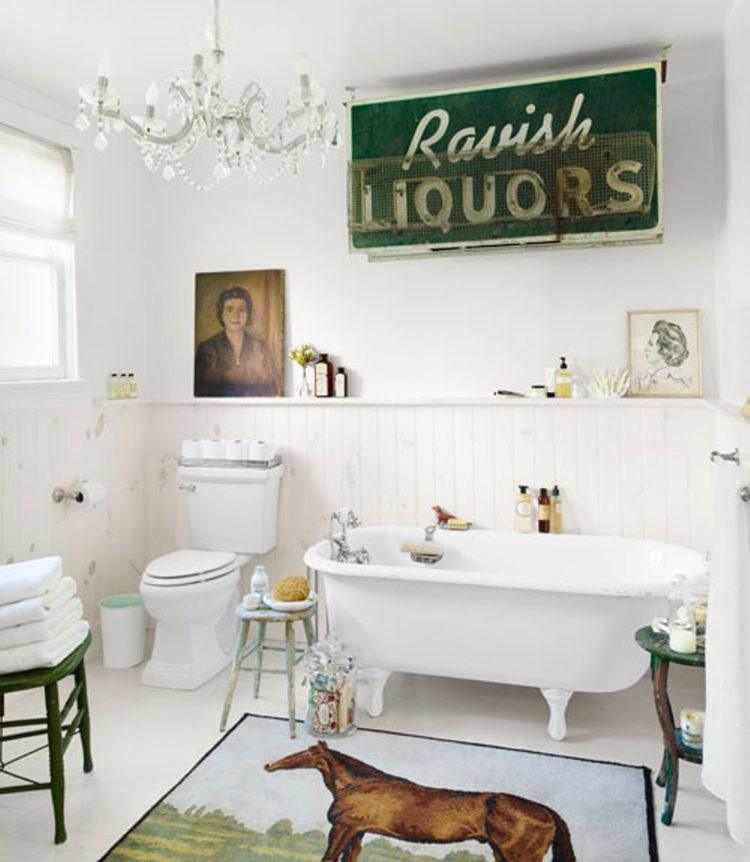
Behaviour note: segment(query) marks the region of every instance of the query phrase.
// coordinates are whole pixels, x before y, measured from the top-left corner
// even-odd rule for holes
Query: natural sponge
[[[274,600],[284,602],[305,601],[309,596],[309,586],[307,581],[304,577],[298,576],[289,576],[280,580],[273,588],[273,596]]]

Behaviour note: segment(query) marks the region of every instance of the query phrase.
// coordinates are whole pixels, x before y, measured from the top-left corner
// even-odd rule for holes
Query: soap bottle
[[[559,367],[556,374],[555,387],[555,396],[559,398],[572,398],[572,377],[567,365],[565,357],[563,356]]]
[[[541,488],[539,493],[538,502],[538,531],[541,533],[550,533],[550,500],[546,488]]]
[[[338,367],[335,377],[335,397],[340,398],[344,398],[348,396],[348,384],[347,375],[344,367]]]
[[[128,397],[128,379],[126,373],[120,373],[118,380],[117,397],[121,399]]]
[[[251,595],[257,595],[262,599],[265,594],[269,592],[269,581],[265,566],[263,565],[256,565],[251,580],[250,589]]]
[[[314,388],[316,397],[331,397],[333,386],[333,368],[332,364],[329,360],[327,353],[321,353],[318,360],[315,365],[315,381]]]
[[[118,380],[116,372],[112,372],[109,376],[107,384],[107,399],[117,399],[118,384]]]
[[[528,486],[524,485],[519,485],[519,490],[516,496],[514,517],[515,531],[521,533],[528,533],[532,532],[532,509],[531,496],[528,492]]]
[[[556,484],[552,489],[551,498],[550,523],[550,528],[552,533],[562,533],[563,529],[562,502],[559,488]]]
[[[131,399],[137,398],[137,382],[134,373],[129,373],[127,378],[128,382],[127,397]]]

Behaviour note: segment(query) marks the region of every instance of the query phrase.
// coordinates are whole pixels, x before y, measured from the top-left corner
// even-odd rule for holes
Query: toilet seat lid
[[[231,552],[187,549],[172,552],[159,557],[150,562],[146,568],[145,575],[161,579],[178,578],[216,573],[220,570],[226,570],[237,561],[237,555]]]

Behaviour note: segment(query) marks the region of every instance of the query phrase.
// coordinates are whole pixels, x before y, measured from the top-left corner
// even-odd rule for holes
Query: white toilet
[[[187,522],[192,549],[180,550],[158,557],[147,565],[139,586],[146,609],[156,622],[155,640],[151,658],[143,671],[142,682],[147,685],[178,689],[194,689],[203,684],[229,663],[237,621],[234,610],[240,596],[240,569],[255,555],[267,553],[276,546],[279,487],[284,467],[279,464],[271,467],[230,466],[178,466],[179,491],[185,495]]]

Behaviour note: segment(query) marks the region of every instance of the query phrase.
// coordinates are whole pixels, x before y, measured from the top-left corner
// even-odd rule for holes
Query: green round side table
[[[675,726],[675,720],[668,694],[668,676],[671,663],[701,668],[705,666],[705,653],[680,653],[669,649],[667,634],[654,632],[649,625],[638,630],[635,635],[635,639],[640,646],[651,654],[651,671],[655,705],[663,736],[664,749],[662,762],[656,782],[660,787],[666,787],[665,800],[661,820],[664,825],[671,825],[673,818],[679,782],[679,759],[698,764],[702,763],[702,750],[686,745],[682,738],[681,728]]]
[[[8,674],[0,675],[0,773],[19,779],[23,783],[0,787],[0,794],[44,790],[51,790],[55,825],[55,843],[60,844],[66,840],[64,817],[64,771],[63,756],[75,734],[80,733],[83,751],[83,770],[87,773],[93,770],[90,743],[90,721],[84,660],[84,656],[91,643],[90,632],[81,644],[56,666]],[[38,750],[38,748],[4,761],[3,744],[9,741],[45,735],[49,752],[50,782],[36,782],[19,775],[6,767]],[[44,686],[46,710],[46,717],[6,721],[4,717],[4,698],[5,694]],[[61,709],[57,682],[70,675],[74,675],[74,686]],[[75,704],[75,716],[67,720]],[[24,729],[40,725],[34,729]]]

